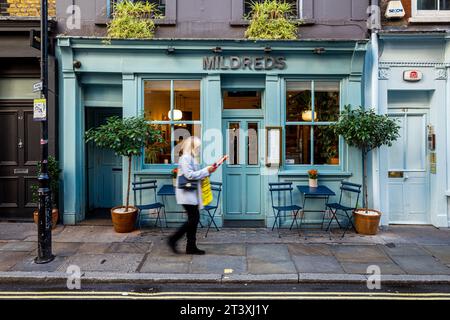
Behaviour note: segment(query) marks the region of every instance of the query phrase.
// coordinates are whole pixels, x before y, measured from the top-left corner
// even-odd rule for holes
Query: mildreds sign
[[[270,56],[258,57],[242,56],[244,57],[236,56],[211,56],[203,58],[203,70],[240,70],[238,69],[247,70],[245,69],[253,70],[270,70],[277,69],[282,70],[286,68],[286,58],[282,56],[274,57]]]

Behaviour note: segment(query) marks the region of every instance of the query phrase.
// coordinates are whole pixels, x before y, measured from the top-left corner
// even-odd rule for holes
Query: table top
[[[332,190],[325,186],[321,185],[320,185],[316,188],[309,187],[308,185],[298,185],[297,187],[300,192],[306,195],[311,196],[335,196],[336,194]]]
[[[166,184],[161,187],[157,193],[158,196],[174,196],[175,194],[175,187],[172,185]]]

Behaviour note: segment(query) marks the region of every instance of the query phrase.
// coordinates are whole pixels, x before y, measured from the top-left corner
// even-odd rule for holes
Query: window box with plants
[[[341,114],[339,120],[334,126],[336,134],[343,136],[348,145],[360,149],[362,154],[363,170],[363,207],[354,210],[354,224],[357,232],[361,234],[372,235],[377,233],[381,215],[381,212],[368,208],[367,166],[367,157],[370,151],[378,148],[384,145],[390,146],[398,139],[400,126],[393,120],[386,115],[377,115],[373,109],[365,109],[362,107],[352,110],[350,106],[346,106],[344,110]]]
[[[120,156],[126,157],[128,161],[127,186],[126,200],[125,205],[112,208],[111,213],[114,228],[116,232],[120,233],[133,232],[136,221],[138,209],[129,203],[130,192],[132,163],[133,156],[141,156],[144,146],[162,142],[161,132],[154,125],[148,124],[143,116],[136,117],[122,118],[114,116],[107,119],[107,123],[96,128],[92,128],[87,131],[85,137],[87,142],[91,141],[101,148],[110,149]]]

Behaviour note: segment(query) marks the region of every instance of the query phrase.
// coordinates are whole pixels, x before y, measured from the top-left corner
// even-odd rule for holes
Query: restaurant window
[[[302,15],[298,13],[301,11],[301,7],[303,0],[280,0],[282,1],[291,4],[293,9],[291,16],[291,18],[297,18],[301,16]],[[266,0],[244,0],[244,17],[249,17],[249,16],[251,12],[252,3],[257,2],[263,2]]]
[[[336,81],[288,81],[286,84],[286,126],[285,165],[339,165],[339,137],[335,135],[330,125],[338,120],[340,108],[340,83]]]
[[[156,126],[161,130],[164,140],[164,142],[146,146],[144,164],[168,164],[177,163],[180,156],[181,148],[181,144],[183,140],[190,136],[194,136],[201,137],[200,106],[200,80],[149,80],[144,82],[144,114],[147,121],[151,124]]]
[[[225,90],[223,93],[223,109],[261,109],[261,91],[232,91]]]

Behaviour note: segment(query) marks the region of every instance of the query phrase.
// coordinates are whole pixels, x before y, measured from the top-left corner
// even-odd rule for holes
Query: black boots
[[[177,254],[181,253],[177,250],[176,242],[178,242],[171,237],[170,236],[167,242],[168,246],[169,246],[173,253]]]
[[[203,250],[198,249],[195,243],[193,244],[187,244],[186,249],[186,254],[203,255],[205,254],[205,251]]]

